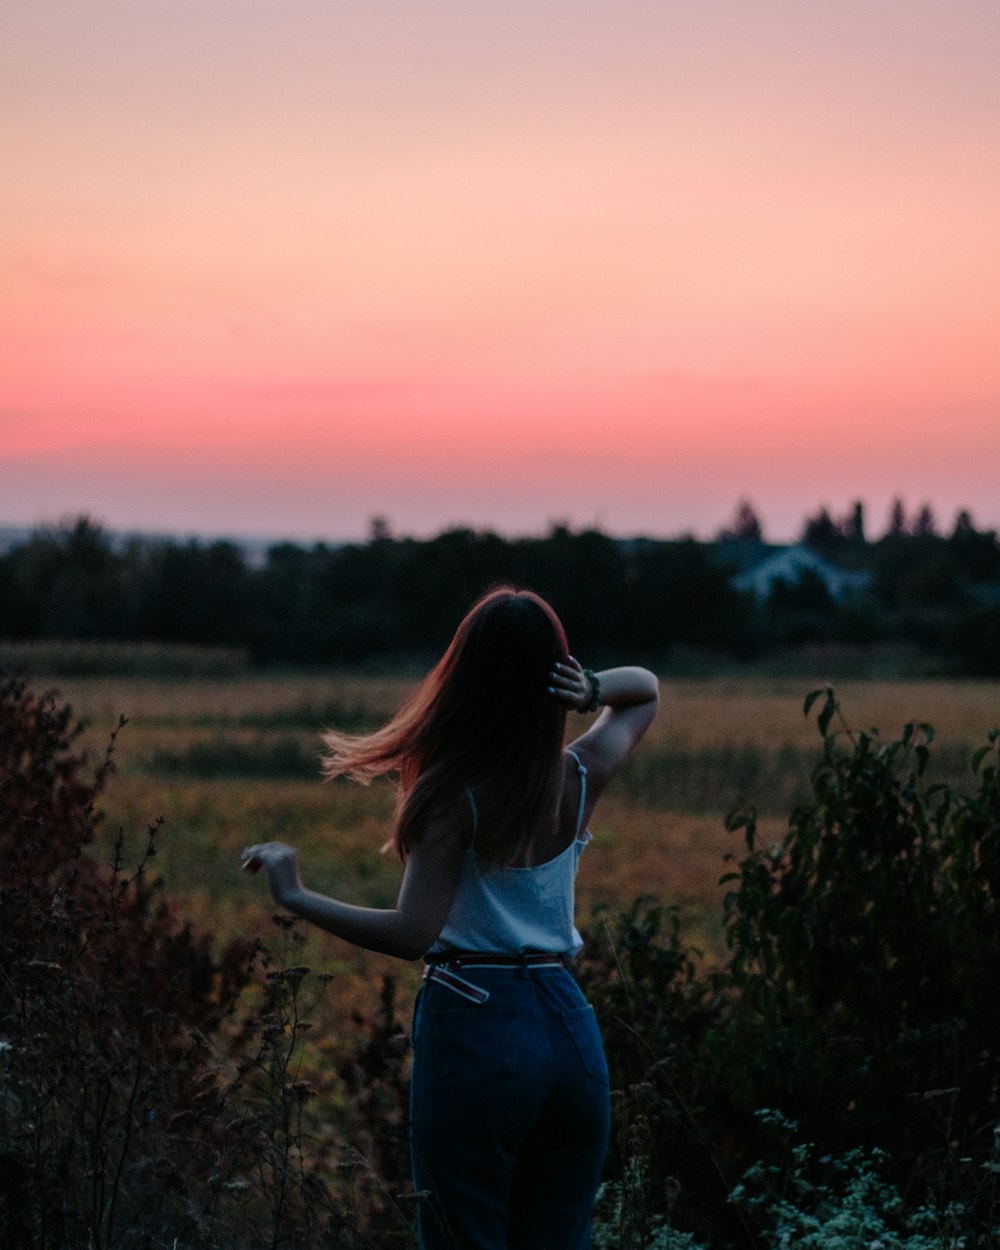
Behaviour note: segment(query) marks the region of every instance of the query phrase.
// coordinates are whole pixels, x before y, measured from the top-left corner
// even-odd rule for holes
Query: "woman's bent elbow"
[[[432,931],[425,926],[419,926],[415,928],[407,928],[397,934],[388,953],[407,961],[414,961],[422,958],[435,941],[438,935],[438,929]]]
[[[403,960],[408,961],[414,961],[419,959],[425,954],[431,943],[421,943],[407,942],[400,945],[390,953]]]

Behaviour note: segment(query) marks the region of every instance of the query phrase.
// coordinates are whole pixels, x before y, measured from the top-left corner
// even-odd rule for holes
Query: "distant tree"
[[[966,597],[954,565],[945,552],[934,552],[927,558],[914,562],[900,582],[898,589],[898,600],[901,606],[917,609],[940,608],[952,608],[961,605]]]
[[[860,501],[855,501],[849,515],[842,524],[845,535],[852,544],[863,548],[866,542],[864,504]]]
[[[952,537],[965,533],[975,532],[975,525],[970,511],[966,509],[962,509],[956,514]]]
[[[963,509],[957,515],[952,533],[947,540],[949,554],[960,576],[972,582],[1000,582],[1000,544],[995,530],[978,531],[969,512]]]
[[[1000,606],[975,607],[966,614],[955,618],[951,636],[948,641],[949,653],[961,670],[970,675],[1000,678]]]
[[[722,542],[732,541],[749,542],[763,542],[763,530],[761,522],[755,510],[749,501],[743,499],[738,503],[731,526],[721,529],[716,540]]]
[[[836,554],[844,544],[844,536],[840,528],[831,516],[829,510],[823,505],[818,513],[806,519],[801,538],[801,542],[823,556],[830,557]]]
[[[250,578],[241,552],[232,542],[218,541],[206,546],[192,540],[182,545],[171,542],[158,545],[150,551],[148,562],[148,586],[142,630],[148,638],[183,643],[240,645],[246,641],[247,623],[250,607]]]
[[[918,537],[925,538],[937,536],[937,524],[932,508],[928,503],[923,503],[918,511],[913,524],[913,534]]]
[[[621,642],[647,654],[663,653],[676,644],[737,649],[744,645],[748,624],[752,614],[752,600],[733,589],[728,572],[711,554],[707,545],[690,539],[677,542],[647,542],[633,550],[629,578],[618,601],[620,615],[629,635],[621,634]]]
[[[779,577],[774,581],[768,600],[768,607],[778,612],[809,612],[823,614],[832,612],[835,606],[826,582],[816,571],[810,568],[803,568],[796,579],[791,582]]]
[[[61,638],[110,638],[122,636],[125,630],[120,603],[121,564],[104,529],[87,515],[32,534],[28,541],[9,554],[8,580],[17,601],[6,615],[5,627],[13,636]]]
[[[888,526],[886,533],[886,537],[899,537],[906,534],[908,530],[904,503],[901,498],[896,497],[891,504]]]
[[[393,536],[390,521],[386,516],[380,514],[372,517],[369,523],[369,542],[383,542],[391,540]]]

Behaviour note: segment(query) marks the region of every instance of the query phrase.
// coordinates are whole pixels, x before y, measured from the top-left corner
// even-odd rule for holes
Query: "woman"
[[[423,1248],[581,1250],[590,1244],[589,1226],[609,1135],[608,1075],[596,1020],[566,965],[583,946],[573,920],[573,880],[596,800],[655,717],[658,695],[656,677],[641,667],[614,668],[594,675],[569,655],[564,629],[548,603],[532,593],[503,587],[484,596],[468,613],[440,661],[389,725],[368,736],[326,735],[325,776],[345,775],[363,783],[384,772],[399,771],[400,797],[393,842],[405,866],[398,902],[390,909],[355,907],[304,888],[293,848],[274,841],[245,849],[242,865],[253,873],[265,869],[277,904],[349,942],[406,959],[425,957],[425,980],[414,1011],[410,1146]],[[598,718],[564,750],[566,710],[589,712],[601,708]]]

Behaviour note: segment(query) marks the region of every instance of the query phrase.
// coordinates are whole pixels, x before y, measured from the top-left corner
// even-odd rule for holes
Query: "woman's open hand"
[[[564,663],[556,662],[550,675],[549,693],[555,699],[573,709],[585,707],[589,704],[593,693],[590,681],[579,662],[570,655]]]
[[[247,847],[242,853],[242,867],[253,874],[263,869],[267,874],[273,897],[280,905],[285,905],[286,898],[293,892],[301,888],[296,850],[286,843],[275,841]]]

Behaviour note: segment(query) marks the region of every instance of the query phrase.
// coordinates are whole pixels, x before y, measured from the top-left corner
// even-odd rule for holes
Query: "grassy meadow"
[[[389,905],[395,897],[401,869],[391,854],[379,854],[389,832],[393,803],[391,786],[377,782],[369,791],[343,780],[323,785],[318,774],[319,735],[326,725],[361,731],[391,714],[414,678],[392,675],[255,673],[233,668],[214,673],[207,663],[191,675],[34,677],[36,688],[55,688],[86,724],[84,744],[97,762],[120,716],[128,720],[115,745],[116,774],[102,803],[104,822],[96,853],[109,853],[112,837],[122,827],[135,857],[144,844],[146,825],[163,817],[157,864],[172,902],[183,917],[222,936],[259,934],[272,946],[280,941],[263,881],[240,874],[239,851],[249,842],[281,838],[298,846],[309,885],[360,904]],[[578,920],[594,942],[604,940],[596,905],[625,906],[642,893],[680,905],[686,939],[712,958],[722,952],[720,878],[725,853],[742,851],[739,836],[725,830],[724,814],[739,802],[756,806],[762,835],[778,837],[819,753],[820,738],[813,719],[802,716],[803,697],[822,679],[758,676],[663,680],[660,716],[640,748],[608,793],[592,821],[593,843],[582,861],[578,885]],[[932,767],[937,778],[962,786],[972,752],[1000,719],[998,683],[933,680],[846,680],[837,684],[838,698],[853,729],[879,728],[884,738],[896,737],[908,720],[929,721],[937,731]],[[420,968],[355,950],[325,935],[311,932],[295,959],[337,974],[328,997],[332,1011],[372,1011],[382,973],[392,972],[412,989]],[[573,717],[569,729],[583,729],[585,721]]]

